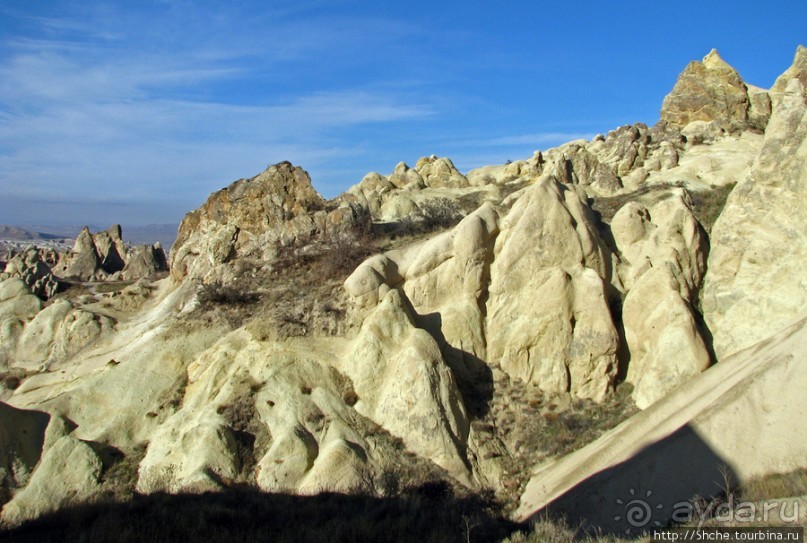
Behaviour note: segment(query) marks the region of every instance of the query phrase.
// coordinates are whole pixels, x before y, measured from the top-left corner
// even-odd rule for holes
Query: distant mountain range
[[[68,238],[74,236],[68,236],[38,232],[12,226],[0,225],[0,239],[20,241],[35,240],[48,240]]]

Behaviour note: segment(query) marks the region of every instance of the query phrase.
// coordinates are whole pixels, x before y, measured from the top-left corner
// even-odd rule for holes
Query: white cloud
[[[345,144],[338,134],[363,125],[425,118],[436,114],[432,105],[414,95],[366,87],[313,89],[286,95],[270,90],[248,93],[248,100],[224,102],[242,84],[252,60],[245,44],[255,43],[255,34],[228,43],[181,44],[177,49],[130,47],[118,35],[101,30],[88,39],[80,33],[87,24],[55,19],[38,19],[44,31],[33,37],[16,37],[1,43],[8,53],[0,59],[0,193],[29,201],[114,200],[121,204],[132,201],[167,200],[199,203],[209,192],[240,176],[253,175],[274,161],[289,160],[319,172],[349,156],[366,152],[362,143]],[[280,55],[270,55],[269,63],[287,61],[286,52],[322,48],[334,35],[348,39],[345,31],[326,33],[326,37],[308,34],[291,38],[287,31],[263,32],[269,45],[288,37]],[[217,85],[225,89],[224,94],[208,90]]]

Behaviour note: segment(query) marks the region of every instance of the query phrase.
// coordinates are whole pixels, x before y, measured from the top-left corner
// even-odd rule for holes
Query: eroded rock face
[[[153,245],[142,245],[132,248],[127,255],[127,261],[121,271],[121,278],[125,280],[133,280],[150,276],[156,272],[167,271],[168,267],[165,253],[162,248],[160,243]]]
[[[515,202],[511,211],[504,218],[489,204],[468,215],[453,231],[447,232],[409,250],[372,258],[359,267],[344,284],[348,291],[360,304],[373,306],[393,288],[402,288],[418,314],[416,320],[441,342],[448,362],[461,379],[471,375],[474,366],[494,362],[511,376],[534,383],[552,394],[570,392],[576,396],[601,400],[606,396],[616,373],[617,334],[610,315],[606,291],[614,278],[612,256],[597,232],[591,212],[573,189],[546,175]]]
[[[623,304],[622,315],[627,345],[630,352],[627,380],[634,385],[633,395],[638,407],[645,408],[688,379],[705,370],[710,364],[710,356],[693,310],[705,269],[707,246],[705,235],[690,210],[687,193],[679,189],[649,209],[637,202],[628,203],[615,216],[610,227],[622,258],[618,269],[621,280],[627,291]]]
[[[183,219],[171,255],[172,276],[179,281],[187,278],[206,281],[227,280],[228,263],[237,258],[250,257],[269,262],[275,257],[278,244],[286,245],[306,240],[317,233],[337,231],[352,224],[354,213],[348,205],[326,210],[326,201],[314,190],[307,172],[285,161],[271,167],[254,178],[240,180],[211,195],[201,208],[190,213]]]
[[[734,188],[712,230],[712,247],[704,290],[704,314],[714,337],[714,349],[719,358],[742,349],[778,331],[794,320],[807,309],[807,277],[804,272],[804,264],[807,260],[807,102],[805,88],[798,77],[792,77],[777,101],[765,133],[764,145],[748,176]]]
[[[748,126],[750,101],[746,87],[738,73],[719,56],[716,50],[712,50],[701,62],[692,61],[680,75],[673,89],[663,102],[660,118],[670,124],[682,128],[695,121],[714,122],[719,128],[730,131],[741,130]]]
[[[104,334],[108,334],[114,328],[114,321],[108,317],[80,309],[75,309],[68,300],[58,300],[41,311],[27,324],[19,336],[12,360],[12,366],[33,370],[45,370],[53,364],[74,354],[90,344]]]
[[[15,277],[20,279],[28,286],[32,293],[44,300],[49,299],[57,293],[60,287],[58,279],[54,276],[51,267],[54,261],[48,262],[43,252],[32,247],[16,255],[6,264],[4,273],[0,274],[3,278]]]
[[[73,248],[70,253],[65,269],[59,273],[65,278],[86,281],[93,279],[100,268],[100,259],[91,233],[88,227],[84,227],[77,238]]]
[[[442,358],[439,346],[428,332],[415,327],[404,306],[399,291],[389,290],[365,322],[354,344],[352,352],[338,363],[343,372],[350,377],[359,399],[355,409],[403,439],[409,449],[433,461],[461,480],[469,481],[468,467],[465,461],[465,450],[469,428],[469,423],[462,399],[451,371]]]
[[[83,229],[77,238],[73,248],[59,263],[53,270],[59,277],[80,281],[133,280],[143,278],[168,269],[165,254],[159,243],[152,246],[148,245],[129,249],[123,241],[121,226],[116,224],[105,231],[92,234],[87,226]]]
[[[97,492],[102,469],[102,461],[89,445],[69,435],[65,435],[59,439],[45,452],[30,481],[2,510],[2,521],[13,525],[71,505],[78,505],[92,496]]]
[[[501,224],[502,233],[496,239],[495,256],[491,269],[490,297],[487,307],[486,327],[488,340],[487,359],[499,361],[502,369],[512,376],[537,384],[547,392],[558,393],[568,391],[577,396],[601,400],[609,390],[617,370],[616,353],[618,339],[609,311],[606,290],[612,279],[612,265],[610,253],[593,226],[593,219],[577,193],[549,176],[540,180],[519,200]]]
[[[420,158],[416,164],[415,169],[421,176],[426,186],[438,188],[444,187],[453,188],[464,188],[469,186],[468,179],[457,170],[453,163],[449,158],[433,156]]]
[[[0,402],[0,503],[5,503],[10,499],[12,491],[27,484],[42,455],[42,450],[45,443],[45,433],[51,417],[45,412],[17,409],[4,403]]]

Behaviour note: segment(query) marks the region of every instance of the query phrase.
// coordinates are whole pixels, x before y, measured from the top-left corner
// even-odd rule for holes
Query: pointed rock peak
[[[772,92],[784,92],[788,84],[791,79],[799,79],[806,90],[807,88],[807,48],[800,44],[797,48],[792,65],[777,79],[771,89]]]
[[[691,62],[679,76],[675,86],[663,102],[661,114],[661,118],[669,124],[681,128],[694,121],[717,122],[723,129],[736,130],[744,129],[748,123],[748,111],[750,104],[747,88],[738,73],[720,57],[714,48],[701,62]]]
[[[122,228],[120,224],[114,224],[109,227],[106,231],[113,240],[122,240]]]
[[[708,70],[721,72],[733,75],[739,78],[739,76],[734,68],[730,65],[721,57],[716,49],[712,49],[703,59],[702,63]]]
[[[400,174],[404,173],[410,169],[408,165],[405,162],[401,161],[396,166],[393,171],[393,174]]]

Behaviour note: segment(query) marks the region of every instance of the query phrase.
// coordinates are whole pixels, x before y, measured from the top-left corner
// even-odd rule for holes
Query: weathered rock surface
[[[554,514],[564,514],[571,524],[584,520],[608,533],[624,533],[636,519],[649,519],[663,525],[677,512],[677,518],[694,510],[681,509],[696,495],[709,499],[723,494],[723,469],[735,485],[772,473],[786,473],[807,465],[807,455],[803,447],[805,430],[800,418],[792,415],[807,411],[807,397],[803,392],[807,382],[807,373],[803,371],[803,361],[807,353],[807,321],[801,321],[749,349],[728,357],[590,444],[556,462],[549,462],[535,470],[521,501],[517,516],[521,520],[540,517],[548,507]],[[648,516],[629,517],[632,499],[646,499],[649,504]],[[693,514],[694,522],[702,520]]]
[[[69,435],[65,435],[48,448],[42,457],[28,484],[3,508],[1,517],[4,523],[15,524],[67,506],[81,504],[97,492],[102,469],[102,461],[89,445]]]
[[[17,409],[0,401],[0,503],[6,503],[11,496],[11,491],[27,484],[34,469],[39,462],[45,441],[45,433],[51,417],[44,412]]]
[[[100,259],[91,233],[88,227],[84,227],[77,238],[64,269],[60,271],[60,276],[65,278],[86,281],[95,278],[100,267]]]
[[[127,261],[121,271],[121,277],[125,280],[133,280],[149,276],[157,272],[167,271],[168,267],[165,253],[160,243],[153,245],[140,245],[133,248],[127,253]]]
[[[407,462],[472,487],[490,486],[514,495],[529,469],[519,452],[536,444],[530,428],[513,432],[513,425],[535,416],[544,431],[582,409],[611,409],[578,399],[605,400],[623,375],[633,386],[634,401],[646,412],[587,450],[542,468],[523,500],[525,515],[589,475],[598,486],[583,488],[595,511],[607,511],[601,499],[650,480],[655,492],[670,472],[682,474],[664,497],[710,491],[717,460],[730,459],[740,477],[807,465],[792,415],[804,410],[796,361],[802,353],[804,321],[741,357],[725,356],[734,349],[777,332],[804,313],[805,277],[798,263],[807,261],[804,218],[805,96],[800,80],[805,56],[800,48],[793,66],[771,92],[746,85],[715,53],[687,68],[664,106],[667,119],[654,126],[626,125],[590,141],[578,140],[519,161],[461,174],[448,158],[424,157],[412,169],[400,162],[390,177],[372,173],[336,200],[324,201],[302,169],[283,162],[217,192],[183,221],[172,255],[173,277],[155,282],[154,277],[126,287],[85,285],[45,303],[19,278],[0,281],[0,369],[7,371],[0,393],[14,408],[0,405],[0,466],[7,491],[3,522],[15,522],[102,492],[100,451],[121,450],[141,492],[209,491],[245,484],[272,492],[369,491],[387,494],[377,483]],[[126,248],[118,226],[97,234],[82,232],[66,264],[39,257],[48,268],[73,269],[79,280],[132,279],[161,267],[159,247]],[[344,282],[319,273],[327,267],[321,248],[344,232],[369,234],[428,218],[441,202],[463,208],[439,234],[378,237],[371,247],[393,247],[364,261]],[[708,238],[694,217],[706,212],[696,195],[740,180],[715,228],[707,273]],[[334,326],[311,333],[312,314],[326,314]],[[697,312],[705,274],[704,305],[709,331]],[[702,373],[712,361],[708,331],[715,335],[716,365]],[[645,444],[662,453],[649,459]],[[625,460],[636,470],[615,466]]]
[[[679,189],[649,209],[639,203],[632,202],[623,207],[613,218],[611,229],[622,258],[618,270],[622,283],[628,291],[623,303],[622,317],[630,360],[626,379],[634,385],[633,395],[637,405],[643,409],[677,386],[706,369],[710,363],[710,356],[693,310],[703,278],[708,244],[704,233],[692,214],[684,191]]]
[[[286,245],[307,241],[316,234],[331,233],[351,228],[356,217],[354,210],[347,204],[326,209],[326,201],[314,190],[307,172],[286,162],[282,162],[271,167],[254,178],[240,180],[211,195],[201,208],[190,213],[183,219],[171,255],[172,276],[178,281],[188,278],[205,281],[228,280],[228,264],[237,258],[251,257],[269,263],[275,257],[278,245]]]
[[[739,74],[720,57],[716,50],[712,50],[701,62],[692,61],[679,77],[674,88],[664,101],[661,112],[661,119],[672,125],[683,128],[695,121],[714,123],[717,130],[736,131],[748,127],[750,102],[747,89]],[[754,127],[764,129],[764,125]]]
[[[32,293],[45,300],[49,299],[57,293],[60,287],[58,280],[52,273],[51,264],[46,261],[41,250],[31,247],[14,256],[6,265],[4,273],[0,273],[0,277],[4,278],[15,277],[20,279],[28,286]]]
[[[92,234],[87,226],[82,229],[70,253],[64,256],[54,270],[57,275],[66,279],[81,281],[132,280],[143,278],[168,269],[165,254],[160,244],[142,246],[129,249],[123,241],[121,226],[116,224],[105,231]]]
[[[108,317],[80,309],[75,309],[69,300],[58,300],[41,311],[26,325],[19,336],[14,354],[9,362],[11,366],[32,370],[43,371],[55,363],[66,359],[92,343],[104,334],[109,334],[114,326],[114,321]]]
[[[469,186],[468,179],[456,169],[453,163],[449,158],[433,156],[420,158],[416,164],[415,169],[420,175],[425,185],[429,187],[439,188],[443,187],[452,188],[464,188]]]
[[[439,346],[427,332],[414,326],[398,291],[390,290],[365,322],[350,353],[339,362],[340,369],[351,378],[359,399],[356,410],[403,439],[409,449],[433,461],[461,480],[468,480],[468,467],[465,461],[465,450],[469,428],[469,423],[462,400],[451,371],[442,358]]]
[[[34,317],[42,308],[42,300],[31,293],[26,285],[21,279],[12,278],[0,281],[0,368],[7,368],[17,341],[24,327],[25,323]]]
[[[783,328],[807,310],[807,277],[804,272],[804,264],[807,260],[807,140],[807,93],[798,77],[791,79],[775,107],[766,131],[764,145],[748,177],[740,182],[731,193],[723,211],[713,227],[709,268],[704,287],[704,314],[714,337],[714,349],[719,358],[745,348]]]

